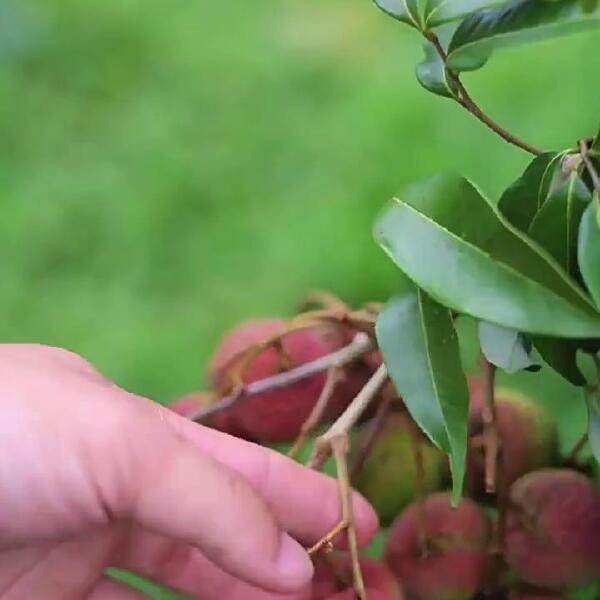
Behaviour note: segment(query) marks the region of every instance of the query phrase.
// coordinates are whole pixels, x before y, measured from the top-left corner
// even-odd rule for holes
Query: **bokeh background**
[[[528,155],[505,144],[450,101],[428,95],[414,79],[414,67],[422,55],[417,34],[382,14],[367,0],[217,2],[108,0],[1,0],[0,17],[0,340],[62,345],[85,356],[120,385],[165,403],[204,384],[204,365],[223,330],[249,316],[291,314],[308,288],[326,288],[354,304],[369,300],[385,300],[395,289],[395,270],[372,241],[371,221],[384,202],[403,184],[441,170],[460,170],[495,199],[527,163]],[[598,129],[600,98],[599,34],[593,32],[497,54],[485,69],[465,79],[474,96],[496,120],[529,141],[546,149],[563,148]],[[585,416],[579,398],[555,377],[525,375],[514,379],[560,415],[566,446],[578,435]]]

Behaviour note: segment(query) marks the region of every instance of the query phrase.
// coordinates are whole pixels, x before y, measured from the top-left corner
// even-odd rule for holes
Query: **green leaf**
[[[515,226],[525,232],[529,229],[529,225],[546,198],[556,163],[562,157],[563,153],[543,153],[532,160],[523,173],[503,194],[498,203],[498,208],[507,219]]]
[[[573,278],[579,278],[579,273],[577,257],[578,239],[578,232],[581,218],[591,199],[591,193],[583,181],[576,172],[572,172],[565,181],[560,183],[557,189],[550,194],[533,219],[529,228],[529,235],[549,252],[553,257]]]
[[[600,307],[600,201],[597,193],[595,194],[593,200],[586,209],[581,220],[579,231],[578,248],[578,258],[579,268],[588,289],[597,306]]]
[[[487,360],[491,363],[510,374],[532,367],[534,363],[531,359],[529,354],[531,345],[519,331],[512,329],[496,325],[482,320],[479,324],[479,338],[481,349]]]
[[[587,9],[580,0],[514,0],[500,6],[472,14],[463,21],[457,30],[450,45],[448,59],[451,70],[462,71],[476,70],[485,64],[494,50],[501,47],[514,46],[530,42],[568,34],[596,27],[600,24],[600,9],[598,4]]]
[[[401,195],[390,202],[376,221],[374,235],[383,249],[409,278],[441,304],[462,313],[527,333],[535,333],[552,336],[581,338],[600,337],[600,314],[587,296],[546,252],[508,223],[491,203],[466,179],[450,174],[436,176],[408,187]]]
[[[548,337],[544,336],[533,336],[532,341],[535,348],[545,362],[565,379],[573,385],[578,386],[584,386],[586,381],[577,364],[577,352],[581,345],[578,340],[574,340]]]
[[[435,445],[450,456],[453,476],[453,500],[458,503],[463,487],[466,454],[469,393],[461,362],[458,340],[449,311],[435,302],[422,291],[411,286],[388,302],[377,319],[376,328],[377,340],[390,376],[413,418]]]
[[[404,23],[421,30],[423,26],[421,21],[420,8],[420,0],[374,0],[376,5],[385,13]]]
[[[374,0],[376,5],[387,14],[422,31],[426,30],[444,23],[463,18],[467,15],[484,8],[499,4],[502,0]]]
[[[585,394],[588,412],[588,439],[594,455],[597,461],[600,462],[600,389],[597,387],[586,388],[586,394]]]
[[[502,0],[425,0],[424,15],[424,20],[429,27],[433,27],[440,24],[463,18],[468,15],[485,8],[500,4]]]
[[[416,73],[417,79],[424,88],[433,93],[445,97],[454,98],[458,96],[458,92],[456,82],[447,72],[445,65],[436,48],[432,42],[426,41],[424,44],[425,59],[417,66]],[[454,25],[441,27],[436,33],[443,47],[446,48],[448,43],[456,28]]]

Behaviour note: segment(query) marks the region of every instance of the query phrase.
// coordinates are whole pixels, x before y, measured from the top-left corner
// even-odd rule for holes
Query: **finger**
[[[90,593],[86,600],[147,600],[147,596],[126,585],[116,582],[104,576],[98,583]]]
[[[55,544],[48,544],[37,552],[24,550],[7,553],[8,563],[18,560],[23,568],[11,584],[9,590],[2,595],[2,600],[18,600],[24,598],[44,598],[44,600],[64,600],[64,598],[83,598],[94,585],[99,575],[103,570],[113,549],[114,538],[112,532],[108,530],[96,534]]]
[[[272,594],[241,581],[219,568],[205,557],[197,550],[187,545],[174,542],[152,532],[137,529],[129,536],[128,541],[114,558],[112,566],[137,573],[181,593],[209,600],[280,600],[311,600],[310,585],[299,592],[291,594]]]
[[[308,545],[315,542],[338,523],[341,517],[339,494],[336,480],[308,469],[282,455],[271,450],[196,424],[163,409],[168,414],[166,418],[180,436],[187,440],[222,464],[238,472],[261,493],[285,529]],[[364,546],[370,542],[378,528],[378,517],[370,505],[359,493],[353,495],[353,509],[360,546]]]
[[[226,571],[259,587],[278,592],[291,592],[300,588],[311,579],[313,567],[304,549],[280,527],[269,508],[251,485],[240,475],[218,463],[181,436],[163,420],[165,410],[158,411],[144,400],[144,405],[136,408],[124,443],[112,448],[110,463],[125,468],[125,474],[112,471],[113,479],[99,484],[111,512],[118,517],[124,517],[165,536],[195,546]],[[118,482],[115,497],[115,478]]]

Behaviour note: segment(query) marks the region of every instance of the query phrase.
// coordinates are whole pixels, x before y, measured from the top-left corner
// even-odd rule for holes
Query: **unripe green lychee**
[[[524,581],[541,587],[558,589],[582,586],[592,582],[600,577],[600,490],[593,482],[578,472],[566,469],[545,469],[527,474],[516,481],[511,487],[505,534],[505,555],[508,563]]]
[[[495,420],[500,442],[498,473],[498,486],[500,491],[506,491],[512,482],[529,471],[555,465],[558,460],[558,434],[556,424],[541,406],[524,394],[511,389],[499,388],[495,394]],[[483,406],[483,396],[481,386],[478,380],[471,380],[470,384],[471,398],[469,420],[469,436],[470,440],[467,461],[467,487],[471,496],[480,497],[485,493],[485,455],[482,443],[484,428],[482,412]]]
[[[419,431],[406,412],[390,412],[378,436],[355,481],[355,486],[371,503],[377,512],[383,525],[389,525],[405,506],[414,500],[419,489],[421,494],[428,494],[442,486],[446,460],[443,454],[429,442]],[[359,429],[356,447],[360,447],[363,438],[369,435],[371,423],[367,422]],[[420,488],[417,479],[417,451],[420,452],[423,467]]]
[[[386,546],[385,556],[387,564],[400,581],[405,592],[411,600],[469,600],[484,584],[489,564],[488,551],[489,525],[483,512],[477,504],[465,497],[455,509],[451,507],[449,493],[437,493],[428,497],[421,507],[413,502],[393,523]],[[425,532],[426,544],[422,543]]]
[[[316,402],[325,383],[326,373],[319,373],[284,388],[270,391],[248,398],[234,407],[230,412],[243,430],[254,439],[266,442],[291,442],[298,436],[301,427]],[[336,350],[344,345],[346,337],[342,329],[333,325],[324,324],[287,333],[281,339],[279,352],[273,345],[263,349],[250,359],[242,375],[242,382],[246,384],[272,376],[287,368],[292,368],[319,358]],[[210,378],[215,389],[222,389],[233,383],[231,376],[243,353],[251,346],[263,343],[274,336],[285,332],[286,322],[280,319],[255,319],[237,326],[223,337],[212,361],[210,369]],[[346,386],[340,385],[333,394],[324,420],[335,418],[352,398]]]

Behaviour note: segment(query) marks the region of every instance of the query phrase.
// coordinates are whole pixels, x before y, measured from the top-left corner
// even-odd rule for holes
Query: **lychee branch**
[[[334,367],[340,367],[355,360],[364,354],[374,349],[374,344],[367,334],[359,332],[350,344],[334,352],[303,364],[293,369],[253,382],[241,387],[233,393],[224,397],[208,408],[199,411],[191,415],[191,419],[196,422],[201,423],[211,416],[219,412],[230,408],[250,397],[270,391],[287,387],[293,384]]]
[[[333,437],[330,442],[332,450],[336,463],[337,473],[337,477],[340,493],[342,513],[342,522],[347,524],[346,531],[350,556],[352,567],[353,583],[354,591],[360,600],[367,600],[365,587],[360,566],[358,544],[352,506],[352,490],[349,479],[347,459],[349,447],[348,435],[344,433]]]
[[[448,57],[437,35],[431,31],[424,31],[424,35],[434,46],[445,66],[448,76],[455,85],[459,95],[453,98],[464,108],[490,129],[507,142],[520,148],[534,155],[540,155],[542,151],[517,137],[505,129],[486,114],[481,109],[472,98],[457,74],[451,71],[448,66]]]
[[[341,375],[339,366],[334,366],[329,368],[327,374],[327,378],[319,397],[307,419],[303,424],[299,435],[288,454],[289,458],[296,458],[304,447],[312,432],[319,424],[327,408]]]
[[[377,394],[381,387],[387,379],[387,370],[385,364],[382,363],[345,410],[323,435],[318,438],[315,444],[313,454],[309,462],[308,467],[315,469],[320,469],[331,454],[332,450],[332,440],[341,435],[346,435],[357,422],[363,413]]]
[[[493,494],[497,492],[498,484],[497,480],[498,476],[497,472],[499,452],[499,436],[496,425],[495,404],[495,398],[494,391],[496,367],[485,358],[482,353],[481,360],[481,365],[483,389],[483,405],[482,409],[483,433],[485,460],[485,489],[488,494]]]
[[[589,149],[588,144],[586,140],[580,140],[579,145],[581,157],[589,174],[596,192],[596,194],[600,194],[600,177],[592,161],[589,156]]]

